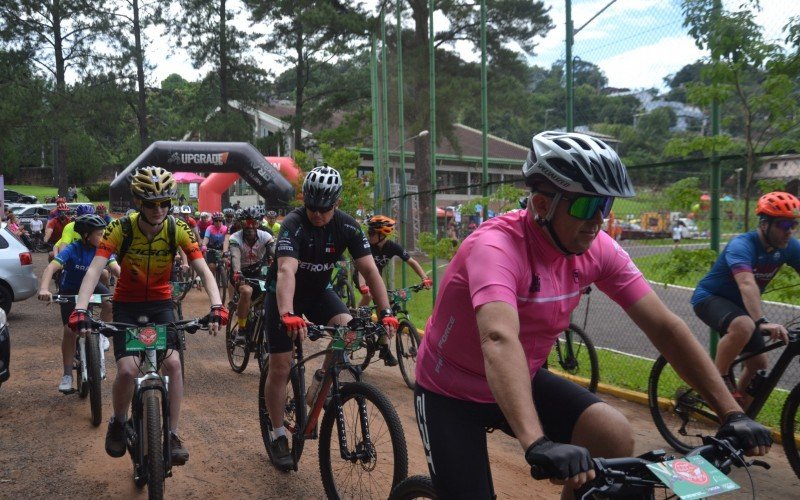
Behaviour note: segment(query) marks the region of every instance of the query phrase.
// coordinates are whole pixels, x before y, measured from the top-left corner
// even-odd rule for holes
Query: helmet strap
[[[551,223],[553,217],[557,206],[562,197],[562,193],[559,191],[553,196],[552,201],[545,216],[541,218],[537,213],[535,216],[535,220],[538,225],[546,229],[556,247],[563,253],[568,256],[571,255],[575,255],[575,253],[567,250],[554,230]]]
[[[769,235],[771,228],[773,224],[774,220],[773,218],[764,218],[762,222],[766,222],[766,229],[761,231],[763,238],[766,243],[768,248],[777,248],[777,246],[773,244]]]

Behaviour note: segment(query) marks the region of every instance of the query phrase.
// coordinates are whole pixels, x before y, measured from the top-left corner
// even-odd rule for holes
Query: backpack
[[[119,219],[123,233],[123,240],[119,250],[116,255],[116,260],[120,265],[124,256],[128,251],[132,243],[133,237],[133,230],[131,220],[129,216],[124,216]],[[172,215],[168,215],[167,219],[168,229],[168,238],[170,254],[174,257],[177,251],[176,232],[176,225],[174,217]]]

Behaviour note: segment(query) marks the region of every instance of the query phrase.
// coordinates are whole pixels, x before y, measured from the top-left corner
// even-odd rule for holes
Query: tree
[[[359,41],[363,45],[367,19],[364,13],[357,9],[343,7],[339,2],[320,2],[312,0],[281,0],[266,2],[259,0],[245,0],[245,4],[250,8],[253,23],[269,24],[270,34],[262,39],[260,45],[266,52],[280,54],[290,69],[286,76],[291,75],[291,92],[295,105],[295,111],[290,120],[295,149],[305,150],[302,133],[308,107],[320,106],[323,101],[338,95],[328,106],[321,106],[330,112],[331,106],[339,105],[347,99],[365,96],[364,80],[360,80],[327,78],[337,73],[335,68],[329,75],[324,72],[331,67],[328,61],[340,59],[344,66],[359,48]],[[316,91],[309,93],[309,89],[323,81],[336,82],[333,86],[318,85]]]
[[[793,118],[800,112],[800,106],[790,77],[781,70],[785,67],[775,63],[785,60],[786,55],[781,47],[765,40],[762,28],[755,21],[754,12],[758,7],[758,0],[751,0],[742,5],[739,11],[726,11],[715,7],[714,0],[683,0],[684,22],[698,47],[709,51],[711,55],[708,68],[701,73],[708,83],[700,82],[687,86],[687,100],[706,107],[714,100],[735,102],[741,113],[743,142],[745,147],[745,213],[749,213],[750,189],[752,185],[757,152],[763,150],[782,134],[798,126]],[[749,220],[745,217],[745,230],[749,230]]]
[[[52,109],[48,122],[53,128],[52,137],[58,137],[70,128],[70,121],[62,113],[67,95],[66,73],[69,68],[79,74],[85,74],[100,63],[101,56],[93,45],[108,33],[109,19],[100,8],[103,3],[99,0],[53,0],[44,2],[40,0],[4,0],[0,5],[0,37],[7,48],[25,50],[31,54],[31,61],[55,81],[54,92],[47,97]],[[67,188],[66,166],[56,162],[56,182],[60,193],[65,195]],[[67,151],[60,151],[59,156],[64,157]]]
[[[680,211],[687,212],[691,210],[691,206],[699,200],[702,193],[700,186],[700,180],[696,177],[686,177],[672,184],[664,189],[664,194],[669,204],[670,209]]]
[[[208,82],[216,89],[217,106],[220,115],[208,121],[212,129],[208,132],[218,140],[240,139],[241,125],[240,115],[232,112],[229,102],[235,98],[245,104],[252,104],[263,99],[262,93],[266,85],[265,78],[266,74],[248,54],[255,36],[238,29],[231,23],[239,11],[229,8],[227,0],[178,0],[181,10],[180,15],[174,18],[170,25],[170,30],[176,40],[177,45],[186,49],[197,69],[208,63],[213,69],[213,81]],[[235,127],[230,134],[226,134],[227,126]]]

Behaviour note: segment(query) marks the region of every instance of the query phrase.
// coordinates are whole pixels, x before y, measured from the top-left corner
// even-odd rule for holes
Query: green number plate
[[[128,328],[126,331],[126,350],[130,352],[137,352],[150,349],[165,350],[167,346],[167,330],[165,325],[158,325],[156,326],[149,326],[134,328]]]
[[[92,294],[90,297],[89,303],[94,305],[98,305],[102,303],[103,298],[101,294]]]
[[[338,332],[330,346],[333,350],[341,350],[354,351],[361,348],[363,337],[363,332],[352,330],[348,330],[343,333]]]

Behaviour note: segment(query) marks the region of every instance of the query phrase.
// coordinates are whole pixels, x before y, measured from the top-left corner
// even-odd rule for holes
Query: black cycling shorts
[[[75,307],[75,302],[60,303],[60,310],[63,325],[67,325],[69,317]],[[95,288],[93,294],[109,294],[110,292],[108,288],[102,283],[98,283]],[[77,295],[79,291],[77,290],[62,290],[58,293],[61,295]]]
[[[294,313],[298,315],[305,315],[312,323],[320,325],[327,325],[332,318],[340,314],[349,314],[349,310],[333,290],[326,289],[319,295],[299,298],[295,295],[294,302]],[[275,292],[268,292],[265,301],[265,311],[268,339],[268,352],[273,353],[291,352],[293,348],[292,340],[281,326],[277,305],[277,300]]]
[[[113,302],[113,321],[137,325],[139,316],[147,316],[150,322],[161,324],[175,321],[173,306],[171,299],[162,301],[140,302]],[[125,332],[118,332],[113,335],[115,360],[128,356],[137,356],[139,352],[127,352],[125,345]],[[179,349],[178,331],[173,328],[167,328],[167,349]]]
[[[426,390],[418,384],[415,391],[415,408],[418,426],[426,453],[430,473],[439,499],[490,499],[492,493],[486,433],[488,429],[499,429],[513,435],[498,404],[469,402],[448,397]],[[541,368],[535,375],[532,385],[534,403],[545,434],[554,442],[569,443],[575,426],[580,416],[589,406],[602,401],[587,389]],[[520,461],[524,460],[524,453],[520,450]]]
[[[732,321],[739,316],[749,316],[746,310],[735,303],[725,298],[713,295],[703,299],[694,306],[694,312],[706,325],[718,332],[721,337],[725,335]],[[743,349],[743,352],[756,352],[765,346],[765,342],[764,338],[761,334],[754,330],[748,342]]]

